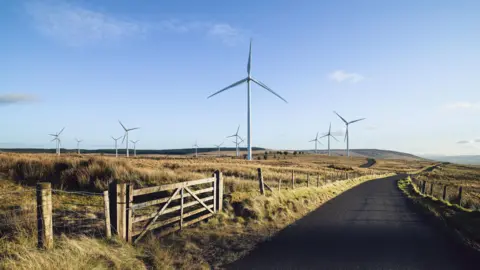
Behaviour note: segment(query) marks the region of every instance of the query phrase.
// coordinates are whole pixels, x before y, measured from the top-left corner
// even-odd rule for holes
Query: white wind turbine
[[[197,140],[193,146],[195,149],[195,157],[198,157],[198,147],[199,147],[197,142]]]
[[[132,141],[134,140],[129,141],[134,144],[134,157],[136,157],[136,143],[140,142],[138,141],[140,140]]]
[[[77,143],[77,153],[80,154],[80,145],[79,147],[80,143],[84,140],[78,140],[76,137],[75,139]]]
[[[120,125],[121,125],[125,132],[124,137],[123,135],[122,143],[126,140],[126,157],[129,157],[128,139],[128,135],[129,131],[135,130],[140,128],[139,127],[127,129],[119,120]]]
[[[56,154],[59,155],[60,155],[60,149],[61,141],[59,137],[59,136],[63,131],[65,128],[65,127],[61,129],[61,131],[55,134],[50,134],[48,135],[55,137],[50,141],[56,141]]]
[[[317,148],[318,150],[317,146],[317,143],[323,144],[319,141],[318,135],[318,131],[316,135],[316,137],[312,140],[308,142],[315,142],[315,154],[317,154]]]
[[[111,137],[115,142],[115,157],[118,157],[118,152],[117,141],[123,137],[121,136],[117,138],[114,138],[112,135]]]
[[[330,150],[330,137],[334,138],[338,143],[338,139],[337,139],[332,135],[331,130],[331,124],[330,122],[329,130],[327,134],[326,134],[319,138],[327,137],[328,135],[328,156],[330,156],[331,155]]]
[[[218,148],[218,156],[220,156],[221,148],[221,147],[224,143],[223,141],[222,143],[218,145],[214,145]]]
[[[227,137],[228,138],[235,137],[235,141],[234,142],[236,146],[236,155],[238,158],[239,154],[239,147],[238,149],[239,143],[239,139],[240,139],[242,138],[238,135],[239,131],[240,125],[239,125],[235,134],[232,135]]]
[[[238,135],[238,139],[241,139],[238,141],[239,140],[233,141],[232,142],[236,145],[236,149],[237,153],[236,156],[239,157],[240,155],[240,151],[239,147],[244,141],[244,139],[239,136]]]
[[[346,126],[346,130],[344,142],[345,140],[346,142],[347,157],[349,157],[349,125],[356,122],[366,119],[367,118],[363,118],[355,120],[349,122],[347,121],[341,116],[336,112],[334,111],[335,114],[344,122]]]
[[[252,151],[251,128],[251,91],[250,86],[251,82],[252,82],[265,89],[284,101],[284,102],[289,103],[285,99],[276,93],[271,89],[263,83],[255,79],[251,75],[251,71],[252,41],[250,41],[250,45],[248,62],[247,67],[247,77],[226,87],[219,91],[209,96],[208,98],[212,97],[222,92],[234,87],[242,84],[246,82],[247,84],[247,140],[247,144],[248,160],[252,160]]]

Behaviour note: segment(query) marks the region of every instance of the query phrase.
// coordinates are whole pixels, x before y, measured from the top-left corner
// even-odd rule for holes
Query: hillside
[[[424,157],[429,159],[443,162],[447,162],[460,164],[469,165],[480,165],[480,155],[461,155],[457,156],[424,156]]]
[[[350,155],[356,157],[361,157],[379,159],[395,159],[416,160],[423,160],[424,158],[413,155],[412,154],[395,151],[388,150],[372,149],[350,149]],[[334,156],[345,156],[347,152],[343,149],[332,149],[330,153]],[[318,153],[321,154],[326,154],[329,152],[326,150],[319,150]],[[313,153],[313,150],[307,151]]]

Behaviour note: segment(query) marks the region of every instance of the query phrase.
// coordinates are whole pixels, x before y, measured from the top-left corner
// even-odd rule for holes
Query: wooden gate
[[[211,178],[190,181],[138,189],[132,189],[134,187],[127,185],[124,189],[120,184],[116,191],[117,195],[117,213],[119,213],[116,218],[117,222],[116,226],[119,236],[129,242],[137,243],[148,231],[155,230],[159,230],[159,235],[164,235],[176,231],[210,217],[217,212],[222,210],[223,192],[223,182],[220,172],[216,171]]]

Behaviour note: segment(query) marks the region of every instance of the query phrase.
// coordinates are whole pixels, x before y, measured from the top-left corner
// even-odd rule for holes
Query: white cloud
[[[31,95],[23,94],[2,94],[4,95],[0,95],[0,105],[5,105],[22,102],[27,102],[36,100],[36,97]]]
[[[365,77],[357,73],[348,73],[342,70],[336,70],[328,75],[328,77],[332,80],[336,81],[340,83],[346,81],[348,81],[352,83],[356,83],[361,81],[365,79]]]
[[[209,27],[209,29],[208,34],[212,36],[217,37],[222,40],[225,44],[232,45],[234,45],[243,40],[243,35],[240,30],[234,28],[228,24],[221,23],[219,24],[214,24]]]
[[[370,125],[366,126],[366,129],[369,130],[374,130],[378,129],[378,127],[374,125]]]
[[[464,140],[460,140],[462,141],[458,141],[457,144],[470,144],[471,142],[472,141]]]
[[[445,108],[450,109],[464,109],[473,110],[480,109],[480,103],[462,102],[453,102],[455,103],[450,103],[445,105]]]
[[[226,23],[217,23],[196,21],[188,22],[174,19],[151,22],[143,22],[119,17],[104,12],[96,11],[75,5],[66,3],[56,3],[35,1],[25,5],[26,11],[32,18],[37,29],[44,35],[64,43],[70,46],[76,46],[76,47],[135,38],[148,34],[154,31],[177,33],[190,33],[195,32],[207,36],[211,36],[217,38],[227,45],[234,45],[245,38],[242,31]]]
[[[342,129],[334,131],[331,132],[332,135],[337,137],[338,136],[344,136],[346,131],[346,128],[342,128]]]

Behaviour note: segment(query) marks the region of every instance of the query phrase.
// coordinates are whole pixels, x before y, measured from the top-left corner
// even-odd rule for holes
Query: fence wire
[[[4,192],[0,193],[0,237],[5,237],[12,236],[21,231],[30,231],[32,232],[36,230],[37,221],[36,214],[37,213],[35,195],[35,189],[23,189],[18,191]]]

